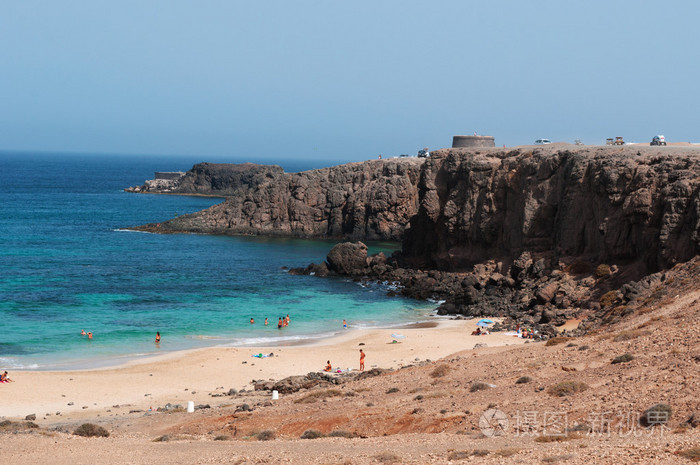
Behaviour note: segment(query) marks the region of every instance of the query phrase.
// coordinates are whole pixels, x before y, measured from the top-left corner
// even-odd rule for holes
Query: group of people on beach
[[[290,321],[290,316],[291,315],[287,314],[286,317],[279,317],[277,328],[280,329],[289,325]],[[269,321],[267,317],[266,317],[264,321],[264,325],[268,327]],[[255,320],[252,316],[250,319],[250,324],[255,324]]]
[[[360,371],[364,371],[365,365],[365,354],[362,348],[358,351],[360,352],[359,369]],[[332,372],[333,370],[332,365],[330,360],[328,360],[326,365],[323,371],[328,372]],[[340,369],[337,371],[340,372]]]

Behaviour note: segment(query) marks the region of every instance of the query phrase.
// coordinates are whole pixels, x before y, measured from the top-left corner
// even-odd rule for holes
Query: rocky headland
[[[444,299],[440,313],[506,316],[549,332],[573,318],[583,319],[582,331],[606,318],[624,316],[624,307],[655,282],[664,279],[664,270],[693,258],[700,251],[700,157],[700,149],[671,147],[585,147],[555,144],[548,146],[505,149],[443,149],[432,152],[429,159],[401,159],[375,160],[298,173],[285,173],[278,166],[197,164],[170,192],[177,193],[227,196],[223,203],[194,214],[135,228],[160,233],[188,232],[218,234],[252,234],[347,239],[355,241],[401,240],[403,249],[391,257],[368,257],[363,243],[340,244],[331,251],[326,262],[291,272],[326,276],[336,274],[397,284],[398,292],[418,298]]]
[[[126,189],[130,192],[225,196],[225,201],[206,210],[160,223],[141,226],[134,229],[163,233],[190,233],[308,237],[346,238],[356,240],[401,240],[405,227],[418,210],[418,186],[422,161],[417,159],[370,161],[296,173],[285,173],[281,167],[272,165],[243,164],[235,165],[205,163],[197,164],[179,180],[164,191],[150,184]]]

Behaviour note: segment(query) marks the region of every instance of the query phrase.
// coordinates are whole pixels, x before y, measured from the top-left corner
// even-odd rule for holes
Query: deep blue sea
[[[289,275],[281,268],[301,266],[324,260],[334,241],[193,235],[160,235],[127,231],[126,227],[167,219],[209,207],[223,199],[180,196],[129,194],[122,190],[153,178],[154,171],[185,171],[198,161],[239,162],[252,160],[191,157],[0,153],[0,369],[73,369],[109,365],[162,352],[217,345],[277,345],[340,332],[344,318],[351,328],[395,325],[425,319],[433,307],[428,303],[387,296],[383,286],[362,286],[348,280]],[[317,161],[276,161],[290,172],[330,165]],[[398,244],[369,244],[372,251],[394,250]],[[278,318],[289,313],[292,324],[278,331]],[[80,335],[82,329],[94,333],[92,341]],[[154,343],[156,330],[163,336],[158,348]]]

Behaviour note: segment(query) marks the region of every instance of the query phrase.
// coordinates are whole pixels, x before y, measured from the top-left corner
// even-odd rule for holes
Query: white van
[[[652,146],[666,146],[667,144],[664,135],[656,135],[658,136],[654,136],[650,144]]]

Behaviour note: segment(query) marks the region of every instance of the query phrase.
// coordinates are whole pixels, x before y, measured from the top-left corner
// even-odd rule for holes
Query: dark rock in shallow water
[[[368,270],[367,246],[363,242],[350,243],[346,242],[334,246],[327,255],[328,268],[332,271],[344,275],[354,276],[362,274]]]

